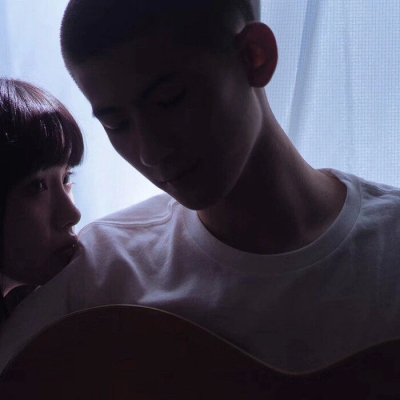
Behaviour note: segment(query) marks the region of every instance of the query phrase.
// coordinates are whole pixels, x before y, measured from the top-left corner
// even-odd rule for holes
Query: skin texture
[[[188,208],[195,209],[206,228],[220,240],[241,250],[263,254],[289,251],[309,244],[323,233],[338,215],[345,199],[346,189],[337,179],[312,168],[302,159],[277,122],[269,106],[264,90],[274,73],[278,57],[274,34],[265,24],[254,22],[238,27],[233,51],[219,54],[202,48],[179,45],[167,30],[150,32],[77,65],[67,65],[75,80],[91,104],[95,115],[103,125],[115,150],[148,179]]]
[[[4,257],[3,261],[4,289],[4,296],[11,289],[19,284],[41,285],[45,283],[63,269],[70,261],[75,251],[76,236],[73,232],[73,226],[80,221],[80,213],[73,203],[72,190],[72,184],[70,180],[70,168],[66,166],[57,166],[32,174],[11,188],[7,198],[4,225]]]

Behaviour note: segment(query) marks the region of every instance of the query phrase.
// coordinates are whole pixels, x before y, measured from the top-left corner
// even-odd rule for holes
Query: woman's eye
[[[63,180],[63,184],[65,185],[72,184],[71,178],[72,180],[72,175],[75,174],[71,171],[68,171],[65,175]]]
[[[179,94],[168,100],[164,101],[159,101],[158,104],[159,105],[164,108],[168,108],[172,107],[176,105],[182,100],[183,100],[186,94],[186,90],[184,88]]]
[[[74,172],[70,171],[68,171],[65,175],[63,179],[63,184],[66,188],[65,190],[69,193],[72,189],[73,183],[71,179],[74,174]]]

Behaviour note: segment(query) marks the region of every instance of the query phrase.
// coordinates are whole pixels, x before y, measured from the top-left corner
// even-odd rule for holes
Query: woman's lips
[[[55,252],[55,254],[64,256],[71,257],[73,256],[77,249],[78,240],[76,236],[73,236],[72,238],[68,240],[65,244],[60,246]]]

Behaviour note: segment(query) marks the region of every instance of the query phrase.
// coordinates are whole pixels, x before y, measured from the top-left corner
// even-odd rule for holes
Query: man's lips
[[[195,170],[198,164],[198,161],[197,161],[189,167],[178,173],[173,176],[172,178],[164,179],[160,182],[165,183],[173,184],[179,181],[187,175]]]

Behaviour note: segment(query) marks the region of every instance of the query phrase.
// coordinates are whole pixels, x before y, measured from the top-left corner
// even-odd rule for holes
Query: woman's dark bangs
[[[84,144],[82,132],[72,116],[71,116],[67,110],[65,110],[68,114],[68,118],[59,118],[63,131],[63,135],[66,143],[69,150],[69,156],[67,160],[67,165],[74,167],[80,165],[83,160],[84,154]]]
[[[0,151],[1,155],[0,163],[3,169],[8,171],[3,178],[11,185],[38,171],[56,166],[67,165],[73,167],[81,163],[84,152],[84,144],[80,129],[72,116],[62,103],[48,93],[26,82],[15,80],[0,79],[0,126],[1,142]]]
[[[32,153],[31,162],[34,172],[55,166],[66,165],[73,167],[79,165],[82,161],[84,150],[84,146],[82,136],[79,128],[73,119],[65,109],[59,110],[48,110],[41,113],[33,118],[30,125],[30,137],[27,141],[33,151]]]

